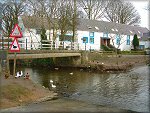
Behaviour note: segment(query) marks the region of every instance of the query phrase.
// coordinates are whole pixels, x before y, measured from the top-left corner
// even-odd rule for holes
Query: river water
[[[139,112],[149,112],[149,67],[147,66],[141,66],[139,67],[133,68],[133,69],[125,73],[108,73],[110,72],[104,73],[98,73],[87,71],[80,69],[64,68],[66,69],[60,68],[43,68],[45,67],[37,68],[22,68],[23,72],[26,73],[28,72],[31,76],[31,79],[35,82],[40,84],[45,87],[55,91],[59,93],[60,94],[62,98],[67,98],[85,101],[85,102],[90,103],[92,103],[98,105],[110,106]],[[50,80],[53,80],[55,85],[56,85],[56,88],[52,88],[51,85]]]

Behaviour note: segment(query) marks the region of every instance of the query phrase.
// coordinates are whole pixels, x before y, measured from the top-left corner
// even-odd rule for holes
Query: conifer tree
[[[137,49],[139,45],[139,40],[137,36],[137,34],[135,34],[133,38],[133,44],[134,50],[138,50]]]

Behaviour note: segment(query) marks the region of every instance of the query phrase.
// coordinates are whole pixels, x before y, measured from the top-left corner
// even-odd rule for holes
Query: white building
[[[80,50],[90,50],[90,49],[99,51],[100,49],[101,51],[101,46],[104,45],[110,47],[114,47],[119,49],[122,51],[127,51],[131,50],[132,46],[132,42],[134,34],[137,34],[138,38],[141,38],[143,35],[143,33],[146,33],[150,31],[146,28],[135,26],[131,26],[123,24],[118,24],[109,22],[93,20],[84,19],[80,19],[79,22],[77,29],[75,42],[78,43],[76,49],[78,48]],[[28,44],[28,47],[34,46],[35,49],[39,47],[40,47],[40,30],[43,25],[46,29],[47,39],[51,41],[53,41],[53,31],[48,29],[50,28],[49,27],[47,21],[44,20],[36,17],[22,17],[23,22],[25,29],[24,34],[23,32],[24,40],[27,40]],[[64,40],[66,49],[67,45],[71,45],[71,41],[69,37],[70,37],[73,35],[71,31],[69,33],[69,30],[66,34],[66,38]],[[59,48],[60,44],[59,37],[60,34],[58,29],[57,32],[56,30],[57,37],[55,40],[55,44],[56,48]]]
[[[150,49],[150,32],[146,32],[148,33],[144,33],[143,35],[139,40],[139,48],[142,49]]]

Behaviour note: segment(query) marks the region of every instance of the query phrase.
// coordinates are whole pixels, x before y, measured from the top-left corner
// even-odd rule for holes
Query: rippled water
[[[31,77],[31,79],[35,82],[39,83],[45,87],[47,87],[51,90],[57,91],[65,97],[84,101],[92,103],[99,105],[106,105],[115,107],[125,109],[141,112],[149,112],[149,70],[148,66],[144,66],[136,68],[135,68],[128,72],[124,73],[103,73],[85,72],[87,71],[76,69],[71,69],[69,68],[65,69],[61,69],[61,68],[57,70],[53,69],[49,69],[41,68],[43,69],[35,68],[24,68],[23,71],[26,72],[30,73]],[[56,85],[56,89],[51,88],[50,80],[54,81]]]

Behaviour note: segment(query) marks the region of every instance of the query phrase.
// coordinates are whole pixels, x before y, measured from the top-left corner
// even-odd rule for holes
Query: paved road
[[[21,112],[26,113],[30,113],[34,112],[35,113],[39,112],[50,113],[50,112],[54,113],[58,112],[56,113],[71,113],[69,112],[78,113],[84,112],[86,113],[93,112],[102,113],[106,112],[113,113],[111,112],[118,113],[136,113],[134,112],[125,110],[109,107],[100,106],[86,103],[84,102],[78,101],[67,99],[58,99],[56,100],[43,102],[35,104],[35,103],[27,105],[28,106],[21,106],[7,109],[1,110],[1,113],[23,113]]]

